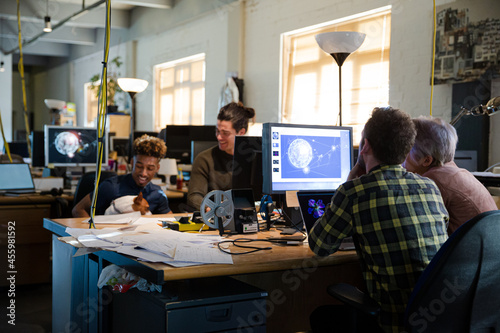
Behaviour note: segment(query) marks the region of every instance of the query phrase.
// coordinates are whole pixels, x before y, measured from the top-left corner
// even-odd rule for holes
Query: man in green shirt
[[[329,207],[311,230],[309,236],[309,246],[317,255],[326,256],[337,251],[343,238],[352,236],[361,264],[362,271],[369,295],[380,304],[381,308],[378,323],[385,332],[401,332],[403,328],[403,318],[406,305],[413,288],[420,275],[447,238],[447,228],[448,214],[441,197],[439,190],[433,181],[407,171],[400,166],[413,145],[416,134],[415,127],[409,115],[400,110],[389,108],[375,108],[370,119],[365,126],[360,144],[358,161],[349,174],[348,181],[339,187],[334,196]]]

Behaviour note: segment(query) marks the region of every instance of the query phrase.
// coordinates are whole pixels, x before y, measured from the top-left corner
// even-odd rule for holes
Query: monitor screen
[[[264,123],[263,128],[262,146],[263,156],[263,190],[265,194],[282,193],[289,191],[323,191],[333,190],[346,181],[352,166],[353,147],[352,140],[352,128],[346,127],[283,124],[275,123]]]
[[[15,154],[20,156],[24,158],[26,158],[30,157],[29,154],[28,145],[26,141],[13,141],[9,143],[9,149],[11,154]],[[3,152],[5,155],[6,151],[5,145],[4,146]]]
[[[232,189],[252,188],[255,201],[260,201],[262,197],[262,186],[263,182],[262,169],[262,137],[244,136],[236,136],[235,138],[232,173]]]
[[[212,125],[166,125],[166,139],[167,151],[166,158],[175,158],[178,163],[187,164],[191,164],[191,141],[212,141],[216,140],[215,131],[216,126]]]
[[[69,127],[45,125],[45,165],[62,166],[91,166],[96,164],[97,159],[98,137],[96,128],[74,127]],[[108,149],[105,138],[104,139],[103,164],[107,163]]]
[[[127,137],[119,137],[113,136],[111,137],[110,138],[110,146],[109,150],[117,152],[118,157],[119,156],[128,156],[129,144],[129,138]]]
[[[35,186],[32,178],[29,164],[18,164],[6,163],[4,164],[0,164],[0,191],[13,191],[34,190]]]
[[[218,141],[216,140],[212,140],[214,141],[191,141],[191,165],[194,161],[194,160],[199,153],[203,151],[218,145]]]
[[[32,159],[32,163],[31,163],[33,167],[41,167],[45,166],[44,143],[44,131],[40,131],[36,130],[31,132],[31,143]]]

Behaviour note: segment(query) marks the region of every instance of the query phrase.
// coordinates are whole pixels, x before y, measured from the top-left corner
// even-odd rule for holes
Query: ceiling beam
[[[69,17],[75,16],[75,14],[80,13],[77,17],[65,23],[67,25],[85,27],[104,27],[105,22],[104,20],[106,9],[104,0],[95,1],[91,4],[86,3],[86,8],[92,8],[91,13],[84,11],[81,5],[53,1],[49,2],[49,14],[53,25]],[[29,22],[38,25],[42,28],[44,23],[44,18],[46,15],[45,1],[35,0],[26,0],[20,2],[20,6],[21,22]],[[111,28],[129,28],[129,11],[121,9],[114,9],[111,4]],[[17,28],[17,8],[16,1],[2,1],[2,5],[0,17],[14,23]],[[100,3],[100,5],[94,7],[95,3]]]
[[[154,8],[163,9],[171,9],[173,6],[173,0],[114,0],[115,3],[124,4],[135,6]]]

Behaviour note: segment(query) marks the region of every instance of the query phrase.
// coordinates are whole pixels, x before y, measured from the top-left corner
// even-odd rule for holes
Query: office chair
[[[74,206],[84,198],[88,194],[94,189],[95,177],[95,171],[91,171],[93,172],[88,172],[83,175],[78,182],[74,197],[73,206]],[[113,171],[101,171],[100,179],[100,183],[106,179],[118,175]]]
[[[473,218],[457,229],[443,245],[419,278],[413,290],[406,308],[405,319],[406,332],[500,332],[500,273],[500,242],[497,237],[500,233],[500,210],[482,213]],[[346,284],[338,284],[327,287],[329,294],[357,310],[374,314],[378,311],[376,302],[354,287]]]
[[[13,163],[25,163],[22,156],[15,154],[11,154],[12,162]],[[1,155],[0,156],[0,163],[5,164],[11,163],[9,159],[7,154],[3,154]]]

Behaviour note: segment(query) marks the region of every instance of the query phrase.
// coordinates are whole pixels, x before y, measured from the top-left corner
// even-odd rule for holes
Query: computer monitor
[[[260,201],[262,197],[262,186],[263,182],[262,167],[262,137],[246,136],[236,136],[235,138],[232,173],[232,189],[252,188],[255,201]]]
[[[215,139],[215,125],[166,125],[166,139],[167,151],[166,158],[175,158],[179,164],[191,164],[191,141],[211,141]]]
[[[44,136],[44,131],[35,130],[31,132],[31,136],[30,140],[31,140],[32,161],[31,165],[34,167],[45,167],[45,154],[44,149],[45,151]]]
[[[204,151],[217,145],[218,145],[218,141],[217,140],[213,140],[211,141],[191,141],[191,164],[193,163],[197,155],[203,151]]]
[[[110,151],[116,151],[118,156],[128,156],[129,144],[129,138],[127,137],[119,137],[114,136],[110,137]]]
[[[264,123],[263,128],[262,146],[263,170],[263,190],[265,194],[283,193],[287,191],[327,191],[336,190],[338,186],[345,182],[352,167],[353,148],[351,127],[342,127],[311,125],[302,125],[271,123]]]
[[[15,154],[20,156],[24,158],[28,158],[29,157],[29,153],[28,146],[26,141],[13,141],[7,144],[9,144],[9,150],[11,154]],[[5,144],[4,146],[3,153],[6,153]]]
[[[97,160],[98,140],[97,128],[75,127],[67,127],[61,126],[45,125],[45,166],[91,166],[95,165]],[[108,152],[108,146],[104,137],[103,143],[104,147],[103,154],[103,164],[107,164]]]

